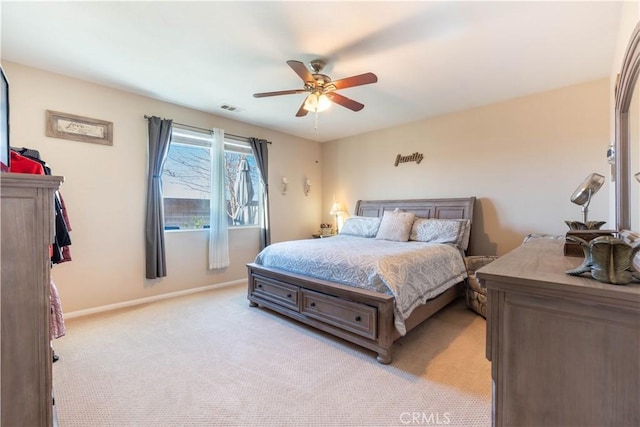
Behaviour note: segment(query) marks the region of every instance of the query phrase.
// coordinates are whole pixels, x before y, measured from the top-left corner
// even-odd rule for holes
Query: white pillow
[[[381,218],[375,217],[352,216],[347,219],[340,230],[340,234],[371,238],[376,236],[381,222]]]
[[[413,212],[397,212],[385,211],[382,218],[376,237],[376,239],[396,241],[404,242],[408,241],[415,215]]]
[[[467,219],[437,219],[417,218],[413,224],[410,235],[410,240],[425,242],[442,243],[450,243],[454,244],[461,249],[466,250],[469,242],[470,226],[470,221]]]

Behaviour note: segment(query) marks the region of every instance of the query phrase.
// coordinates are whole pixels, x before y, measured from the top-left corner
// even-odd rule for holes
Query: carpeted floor
[[[60,358],[53,366],[56,406],[60,426],[336,426],[434,425],[487,426],[491,423],[491,391],[490,364],[485,358],[485,320],[468,310],[462,300],[449,306],[394,344],[393,363],[385,366],[376,362],[374,353],[312,329],[260,308],[249,308],[244,286],[235,286],[92,316],[67,320],[67,335],[53,343]]]

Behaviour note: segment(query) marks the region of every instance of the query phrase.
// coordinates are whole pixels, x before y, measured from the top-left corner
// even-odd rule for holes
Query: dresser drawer
[[[276,303],[280,305],[299,312],[299,302],[300,288],[296,286],[275,282],[265,277],[255,276],[253,286],[252,294],[257,297]]]
[[[304,289],[302,291],[302,305],[301,312],[308,317],[317,319],[350,332],[363,336],[370,339],[375,339],[377,334],[377,308],[359,303],[344,300],[324,294]]]

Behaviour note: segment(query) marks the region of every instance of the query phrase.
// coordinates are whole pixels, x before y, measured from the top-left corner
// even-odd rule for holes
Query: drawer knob
[[[257,285],[258,288],[262,288],[262,285],[260,284]]]
[[[360,316],[356,316],[355,319],[355,321],[359,322],[361,321],[361,317]]]
[[[315,307],[316,306],[315,302],[311,302],[310,305],[311,307]]]
[[[287,298],[291,298],[292,296],[292,294],[287,294]]]

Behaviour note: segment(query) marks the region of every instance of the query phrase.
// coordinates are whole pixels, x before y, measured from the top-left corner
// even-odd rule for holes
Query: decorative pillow
[[[380,226],[381,218],[375,217],[352,216],[347,219],[340,230],[340,234],[371,238],[369,237],[375,237]]]
[[[466,250],[468,245],[470,230],[470,221],[466,219],[437,219],[417,218],[413,224],[410,235],[410,240],[425,242],[442,243],[450,243],[454,244],[461,249]]]
[[[385,211],[380,224],[376,237],[376,239],[396,241],[404,242],[408,241],[415,215],[413,212],[397,212]]]
[[[470,238],[471,225],[471,221],[467,219],[463,220],[458,220],[463,223],[463,232],[461,240],[457,242],[457,246],[461,249],[465,251],[468,249],[469,242]]]

